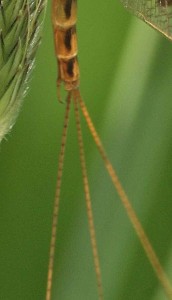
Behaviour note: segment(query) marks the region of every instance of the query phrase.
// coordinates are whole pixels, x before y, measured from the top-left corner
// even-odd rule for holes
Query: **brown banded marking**
[[[64,10],[66,15],[66,18],[70,18],[71,16],[72,1],[73,3],[74,1],[72,0],[65,0]],[[75,1],[76,2],[76,0]]]
[[[77,0],[53,0],[52,14],[52,18],[54,34],[55,49],[58,65],[58,74],[57,87],[59,87],[64,81],[65,89],[69,91],[76,89],[79,85],[79,68],[77,56],[78,51],[76,31],[77,9]]]

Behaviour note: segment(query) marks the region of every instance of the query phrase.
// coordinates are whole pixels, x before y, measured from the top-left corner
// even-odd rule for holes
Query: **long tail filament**
[[[78,92],[75,91],[74,100],[75,114],[77,130],[78,138],[79,151],[80,155],[80,160],[82,172],[82,176],[83,180],[85,197],[86,203],[87,213],[89,228],[91,242],[93,254],[94,264],[97,281],[98,292],[99,300],[103,300],[103,292],[101,275],[101,271],[98,252],[96,238],[95,228],[94,224],[92,208],[90,192],[89,184],[88,180],[86,164],[85,157],[83,140],[82,133],[81,125],[78,107]]]
[[[52,288],[52,283],[54,264],[55,251],[55,247],[57,236],[57,227],[59,208],[60,197],[62,178],[64,162],[65,151],[67,136],[67,132],[69,120],[70,107],[71,101],[71,95],[69,92],[67,99],[66,111],[64,119],[64,125],[62,134],[61,147],[59,157],[58,167],[57,176],[56,190],[54,204],[53,212],[52,225],[51,239],[50,246],[49,259],[48,270],[47,283],[46,296],[46,300],[51,300]]]
[[[56,190],[53,214],[52,232],[51,239],[49,261],[47,285],[46,300],[51,300],[52,286],[52,281],[54,262],[57,227],[58,214],[59,210],[59,203],[64,160],[66,140],[67,138],[67,130],[69,119],[70,103],[72,99],[74,102],[75,114],[79,149],[81,166],[85,197],[86,203],[90,237],[93,254],[95,272],[97,280],[97,284],[99,300],[104,300],[102,283],[100,263],[98,254],[96,237],[93,216],[90,193],[85,157],[80,117],[78,106],[79,105],[90,132],[96,145],[115,188],[131,222],[148,259],[168,298],[172,300],[172,287],[168,278],[143,228],[136,214],[124,189],[105,151],[102,143],[89,114],[85,104],[82,99],[79,90],[76,89],[69,92],[68,94],[65,118],[60,152],[58,170]]]

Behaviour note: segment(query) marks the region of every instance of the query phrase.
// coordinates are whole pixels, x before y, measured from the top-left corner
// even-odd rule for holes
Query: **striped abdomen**
[[[76,89],[79,85],[79,67],[77,57],[78,48],[77,47],[76,25],[77,9],[77,0],[53,0],[52,18],[54,33],[55,48],[58,64],[58,72],[59,72],[57,84],[59,86],[61,82],[64,82],[66,90],[70,91]]]

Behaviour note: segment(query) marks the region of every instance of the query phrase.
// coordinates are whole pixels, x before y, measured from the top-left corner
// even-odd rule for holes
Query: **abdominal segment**
[[[77,12],[77,0],[53,0],[53,5],[52,18],[54,33],[55,49],[58,65],[58,73],[59,71],[58,80],[58,86],[64,81],[65,89],[69,91],[76,89],[79,85],[79,68],[77,56],[78,51],[77,40],[76,28]]]

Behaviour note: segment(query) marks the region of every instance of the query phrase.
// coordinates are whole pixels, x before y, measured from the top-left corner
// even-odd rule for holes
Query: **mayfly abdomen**
[[[58,64],[58,75],[57,86],[59,87],[62,81],[63,83],[64,81],[65,89],[69,91],[76,89],[79,85],[79,68],[77,56],[78,49],[77,44],[76,28],[77,10],[77,0],[53,0],[52,14],[52,18],[54,34],[54,38],[56,55]]]

